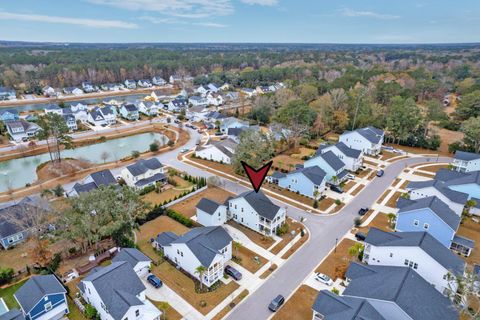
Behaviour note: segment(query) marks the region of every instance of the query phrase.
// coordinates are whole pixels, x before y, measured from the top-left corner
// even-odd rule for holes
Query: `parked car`
[[[220,131],[216,131],[218,132],[215,132],[215,136],[221,136],[224,134]]]
[[[229,265],[227,265],[224,270],[224,272],[228,275],[229,275],[233,278],[238,281],[242,279],[242,274],[237,270],[231,266]]]
[[[268,308],[270,310],[273,312],[274,312],[278,311],[280,307],[284,304],[285,300],[285,298],[281,295],[279,295],[273,299],[269,305]]]
[[[376,174],[377,177],[382,177],[384,174],[384,170],[378,170]]]
[[[355,175],[351,174],[347,174],[346,177],[351,180],[354,180],[355,179]]]
[[[178,124],[182,122],[181,121],[177,119],[176,120],[175,118],[174,123]]]
[[[158,289],[158,288],[162,287],[163,283],[162,282],[159,278],[152,274],[147,277],[147,281],[153,286]]]
[[[185,148],[184,148],[180,150],[180,153],[185,153],[189,151],[189,149]]]
[[[334,185],[332,185],[331,184],[330,189],[333,191],[341,194],[342,193],[344,192],[342,188],[338,186]]]
[[[360,241],[364,241],[366,239],[366,235],[365,234],[361,232],[357,232],[355,235],[355,238]]]
[[[333,285],[333,280],[328,276],[322,273],[316,273],[315,276],[315,280],[316,280],[329,286]]]
[[[369,208],[365,207],[364,207],[362,208],[358,211],[358,213],[361,217],[362,216],[366,214],[368,212]]]

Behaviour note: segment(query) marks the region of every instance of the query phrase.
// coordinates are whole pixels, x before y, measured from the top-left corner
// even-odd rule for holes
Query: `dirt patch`
[[[328,209],[329,207],[335,203],[335,199],[326,197],[325,199],[319,201],[319,205],[318,209],[322,211],[324,211]]]
[[[300,233],[302,228],[305,227],[300,223],[291,219],[292,218],[287,218],[286,222],[288,225],[288,232],[281,236],[282,240],[278,243],[270,250],[273,254],[277,254],[291,242],[295,236],[296,235]],[[295,235],[290,234],[293,230],[295,231]]]
[[[248,296],[249,292],[247,289],[245,289],[228,305],[223,309],[216,315],[211,319],[214,320],[220,320],[224,318],[228,313],[246,297]]]
[[[303,157],[309,157],[313,155],[314,155],[316,150],[308,148],[302,147],[301,146],[298,150],[298,152],[292,153],[291,156],[292,158],[302,160]]]
[[[291,199],[307,205],[309,206],[313,206],[314,200],[308,197],[289,190],[282,188],[275,184],[264,184],[264,187],[284,196],[285,196]]]
[[[273,164],[272,166],[281,170],[292,171],[295,169],[295,165],[299,164],[303,164],[303,160],[294,158],[291,156],[283,154],[282,154],[273,158]]]
[[[276,264],[272,264],[261,276],[260,274],[260,279],[264,279],[268,278],[268,276],[274,272],[278,267]]]
[[[435,173],[441,169],[445,169],[448,168],[448,165],[444,164],[440,164],[438,165],[434,165],[426,166],[418,169],[421,170],[430,172]]]
[[[37,175],[39,180],[47,180],[61,176],[73,174],[81,170],[90,168],[95,165],[88,161],[73,159],[62,159],[61,163],[56,163],[48,162],[41,165],[37,168]]]
[[[302,285],[295,292],[280,310],[276,313],[272,319],[277,320],[308,320],[312,319],[312,307],[315,300],[319,292],[307,285]]]
[[[383,161],[390,159],[399,155],[399,154],[383,150],[382,153],[381,160],[385,160]]]
[[[231,259],[252,273],[254,273],[260,269],[267,261],[266,259],[245,247],[241,246],[238,248],[235,247],[235,244],[233,244],[232,255],[233,256],[240,259],[240,260],[233,258]]]
[[[359,170],[357,174],[356,172],[357,177],[362,178],[366,177],[371,171],[372,173],[372,169],[368,168],[364,170]]]
[[[357,195],[359,193],[363,190],[365,186],[364,185],[360,185],[350,194],[353,196]]]
[[[408,185],[410,182],[411,181],[408,180],[404,181],[400,187],[401,189],[405,189]]]
[[[210,187],[205,190],[199,193],[189,197],[182,201],[172,206],[171,205],[171,209],[182,214],[183,215],[190,218],[196,215],[196,206],[202,198],[206,198],[223,204],[229,197],[233,196],[233,194],[223,189],[214,187]]]
[[[287,259],[299,249],[304,243],[308,241],[309,237],[309,233],[307,231],[304,236],[300,238],[300,240],[295,243],[289,250],[285,252],[283,256],[280,258],[284,259]]]
[[[237,176],[242,178],[244,178],[234,173],[233,166],[213,161],[206,160],[197,158],[194,157],[192,152],[192,154],[187,157],[192,161],[205,166],[214,170],[220,171],[225,173],[231,175]]]
[[[402,194],[402,193],[397,191],[397,192],[394,193],[387,202],[386,205],[387,206],[392,208],[396,208],[396,204],[398,199],[399,199]]]
[[[346,192],[348,192],[352,187],[356,185],[356,182],[354,181],[349,181],[343,186],[343,190]]]
[[[395,231],[391,228],[387,214],[383,213],[384,212],[379,212],[375,217],[368,225],[369,226],[357,228],[357,230],[352,230],[353,233],[356,233],[358,231],[365,233],[368,233],[368,230],[372,227],[374,227],[388,232]]]
[[[434,173],[431,173],[423,172],[416,171],[412,173],[415,175],[420,176],[428,178],[432,178],[434,177]]]
[[[344,279],[345,273],[347,269],[350,262],[356,260],[356,257],[351,257],[348,253],[348,249],[353,246],[356,242],[350,239],[343,239],[337,246],[323,261],[318,267],[315,271],[318,272],[323,273],[327,275],[334,280],[338,278]]]
[[[161,317],[162,320],[180,320],[183,318],[181,314],[179,312],[166,302],[160,301],[156,301],[148,299],[153,304],[160,310],[164,313]]]
[[[387,189],[380,197],[376,202],[379,204],[381,204],[383,200],[384,200],[391,191],[391,189]]]

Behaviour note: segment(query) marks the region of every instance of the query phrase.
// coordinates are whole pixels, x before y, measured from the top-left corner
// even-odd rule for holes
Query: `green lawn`
[[[86,320],[86,318],[83,314],[78,308],[70,297],[67,298],[70,313],[66,316],[70,319],[73,320]]]
[[[27,280],[24,280],[14,285],[1,289],[0,290],[0,298],[3,298],[9,309],[15,308],[19,307],[13,295],[24,283]]]

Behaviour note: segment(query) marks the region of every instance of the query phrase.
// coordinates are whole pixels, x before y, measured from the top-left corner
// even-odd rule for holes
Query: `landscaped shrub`
[[[342,204],[341,200],[337,199],[335,201],[336,206],[337,205],[341,205]]]
[[[313,208],[316,209],[318,208],[318,201],[316,200],[314,200],[313,204]]]
[[[0,268],[0,285],[6,284],[12,280],[14,275],[14,270],[11,268]]]
[[[84,313],[86,318],[89,319],[95,319],[97,316],[97,311],[92,305],[88,304],[85,307],[85,313]]]
[[[187,227],[191,228],[194,225],[192,220],[180,214],[173,210],[167,209],[166,213],[169,217],[186,226]]]
[[[140,195],[144,195],[153,191],[157,188],[156,187],[155,185],[152,185],[148,186],[143,189],[139,192]]]
[[[283,223],[277,230],[276,232],[277,236],[281,236],[285,234],[289,231],[289,225],[287,223]]]
[[[361,224],[361,218],[357,217],[354,219],[354,223],[355,227],[359,227]]]

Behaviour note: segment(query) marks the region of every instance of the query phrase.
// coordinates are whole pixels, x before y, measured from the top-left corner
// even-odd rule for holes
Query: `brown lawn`
[[[330,213],[330,214],[335,213],[341,210],[345,205],[344,203],[339,204],[341,205],[336,205]],[[361,188],[360,189],[361,191]]]
[[[163,314],[161,318],[163,320],[178,320],[182,319],[182,315],[176,310],[167,302],[161,301],[157,301],[151,300],[149,299],[151,303],[155,305],[157,308],[163,312]]]
[[[246,236],[256,244],[260,246],[265,249],[268,249],[274,242],[273,238],[263,235],[248,228],[232,220],[231,220],[227,222],[227,223],[237,229],[244,233]]]
[[[316,290],[307,285],[301,285],[298,289],[290,298],[280,310],[276,313],[272,319],[277,320],[308,320],[312,319],[312,306],[318,294]]]
[[[188,156],[188,159],[195,162],[208,167],[214,170],[217,170],[228,174],[237,176],[234,171],[232,165],[222,164],[218,162],[212,161],[196,158],[193,157],[193,152],[192,155]]]
[[[234,196],[233,194],[223,189],[214,187],[210,187],[205,190],[199,193],[189,197],[182,201],[172,206],[171,205],[171,209],[189,218],[193,217],[196,213],[196,206],[199,201],[203,198],[207,198],[211,200],[215,201],[219,203],[224,203],[228,197]]]
[[[275,264],[272,264],[261,276],[260,274],[260,279],[265,279],[277,269],[279,267]]]
[[[480,243],[480,224],[475,222],[470,218],[465,218],[461,224],[458,230],[457,235],[462,236],[475,241],[475,247],[472,251],[471,255],[465,258],[466,262],[470,264],[480,264],[480,250],[478,247],[478,243]]]
[[[246,297],[248,296],[249,292],[247,289],[245,289],[236,297],[235,297],[231,303],[230,303],[216,315],[211,319],[214,320],[220,320],[224,318],[228,313]]]
[[[382,153],[381,160],[386,160],[390,159],[399,155],[399,154],[383,150],[382,149]]]
[[[390,226],[388,219],[388,217],[386,213],[379,212],[371,222],[365,227],[361,227],[356,230],[364,233],[368,233],[369,228],[374,227],[375,227],[384,231],[388,231],[389,232],[394,231]]]
[[[392,148],[403,150],[409,153],[420,154],[436,154],[439,152],[437,151],[420,148],[415,147],[403,146],[395,144],[388,143],[384,145],[390,146],[394,147]]]
[[[182,272],[166,261],[152,268],[152,272],[156,275],[169,287],[191,304],[195,308],[204,315],[211,311],[212,309],[236,290],[239,286],[234,280],[227,285],[222,283],[217,289],[212,292],[204,293],[196,293],[194,280]]]
[[[361,192],[365,186],[363,185],[361,185],[357,187],[357,188],[350,194],[354,196]]]
[[[285,170],[290,171],[294,170],[296,164],[303,164],[303,160],[294,158],[291,156],[282,154],[273,158],[273,166],[277,168]]]
[[[364,159],[363,162],[364,164],[368,164],[374,167],[378,166],[377,165],[377,163],[367,160]]]
[[[419,176],[430,178],[432,179],[433,178],[435,174],[433,173],[422,172],[416,171],[412,174]]]
[[[343,189],[346,193],[347,192],[351,189],[356,185],[356,182],[354,181],[348,181],[348,183],[347,181],[343,187]]]
[[[328,209],[331,205],[335,203],[335,199],[326,197],[325,199],[319,201],[319,205],[318,209],[322,211],[324,211]]]
[[[232,249],[232,255],[240,259],[240,261],[233,260],[237,263],[252,273],[254,273],[260,269],[267,261],[265,258],[259,255],[245,247],[241,245],[239,248],[235,248],[235,243]],[[256,256],[258,259],[257,261],[255,258]]]
[[[289,228],[288,227],[288,232],[281,236],[282,240],[273,247],[270,251],[274,254],[278,254],[287,244],[291,242],[296,235],[300,233],[303,226],[302,224],[296,221],[294,221],[290,218],[287,218],[286,223],[288,224]],[[295,231],[295,235],[290,234],[293,230]]]
[[[302,158],[306,156],[310,157],[310,156],[314,155],[316,150],[310,148],[300,147],[298,151],[292,154],[291,155],[292,158],[301,160]]]
[[[157,193],[153,191],[143,196],[143,199],[147,202],[152,204],[153,205],[162,205],[165,201],[169,201],[174,199],[177,195],[178,196],[185,192],[183,191],[185,190],[178,190],[171,188],[169,189],[159,193]]]
[[[388,189],[380,196],[376,202],[380,204],[381,204],[381,203],[386,197],[390,192],[392,190]]]
[[[405,189],[408,185],[410,182],[409,180],[405,180],[401,186],[400,187],[401,189]]]
[[[344,279],[344,273],[351,261],[356,260],[356,257],[351,257],[348,253],[348,249],[353,246],[356,242],[352,240],[348,239],[343,239],[337,246],[336,250],[332,251],[322,262],[315,271],[318,272],[323,273],[327,275],[334,280],[338,278]]]
[[[362,223],[368,219],[370,215],[375,211],[371,209],[365,214],[365,215],[361,217],[361,221]]]
[[[448,168],[448,165],[444,164],[440,164],[436,165],[433,165],[420,168],[420,170],[426,171],[430,172],[435,173],[441,169],[446,168]]]
[[[307,231],[304,236],[299,239],[292,247],[285,252],[281,258],[283,259],[287,259],[297,251],[304,243],[308,241],[309,237],[309,233]]]
[[[313,205],[314,200],[310,198],[283,188],[282,188],[275,184],[264,184],[264,188],[265,187],[280,194],[285,196],[291,199],[305,204],[309,206]]]
[[[400,154],[397,158],[393,159],[390,159],[386,161],[389,162],[393,162],[404,159],[408,158],[408,156],[404,155],[406,156],[402,156]]]
[[[362,178],[366,177],[372,170],[373,169],[368,168],[367,169],[358,171],[357,176],[357,177]]]
[[[155,260],[158,256],[155,250],[151,245],[150,240],[151,238],[155,238],[158,234],[163,232],[170,231],[178,235],[180,235],[188,231],[189,229],[183,225],[167,216],[161,216],[142,225],[139,232],[136,232],[137,238],[137,244],[142,252],[143,252],[151,258]]]
[[[396,191],[390,198],[385,205],[392,208],[396,208],[396,204],[398,199],[399,199],[402,194],[401,192]]]

